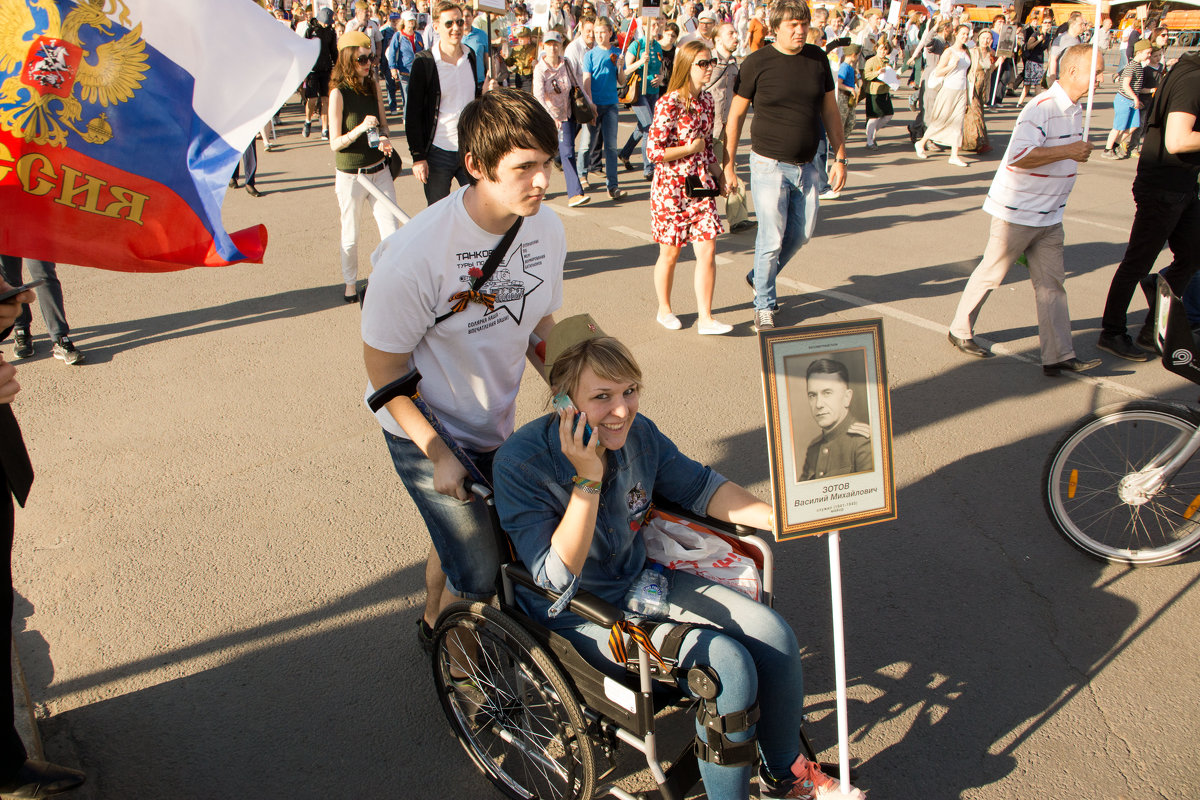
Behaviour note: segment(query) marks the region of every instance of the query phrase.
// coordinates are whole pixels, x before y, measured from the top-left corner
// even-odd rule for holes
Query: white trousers
[[[1009,223],[993,216],[988,243],[980,263],[972,273],[964,290],[949,330],[960,339],[972,339],[975,321],[990,292],[1002,283],[1009,268],[1022,253],[1026,256],[1030,277],[1034,288],[1042,361],[1044,365],[1057,363],[1075,357],[1071,333],[1063,259],[1064,232],[1061,223],[1045,227],[1027,226]]]
[[[344,284],[351,285],[358,280],[358,260],[357,237],[360,211],[365,203],[369,203],[378,227],[381,240],[397,230],[400,224],[395,216],[357,181],[357,174],[335,171],[335,192],[339,203],[341,223],[341,264]],[[389,169],[386,167],[365,177],[381,189],[385,195],[395,201],[394,185]]]

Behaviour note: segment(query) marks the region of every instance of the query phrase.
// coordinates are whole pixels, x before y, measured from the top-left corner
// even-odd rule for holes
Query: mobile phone
[[[38,279],[17,287],[8,290],[0,294],[0,302],[6,302],[10,300],[25,291],[31,289],[41,286],[45,283],[45,279]]]
[[[574,410],[574,406],[569,397],[564,393],[560,393],[553,398],[553,407],[557,410],[569,409]],[[584,428],[584,443],[590,442],[592,437],[592,429],[585,421]],[[576,412],[575,421],[578,422],[580,416]]]

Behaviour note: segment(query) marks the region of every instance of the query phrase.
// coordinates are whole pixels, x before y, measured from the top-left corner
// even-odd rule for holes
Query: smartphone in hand
[[[555,396],[553,400],[553,408],[557,410],[562,410],[566,409],[575,410],[573,404],[570,399],[564,392]],[[590,442],[592,438],[592,429],[586,422],[584,425],[584,443]],[[578,423],[580,414],[576,413],[574,422]]]
[[[45,283],[44,279],[39,279],[0,293],[0,302],[7,302],[14,298],[18,295],[27,290],[39,287]]]

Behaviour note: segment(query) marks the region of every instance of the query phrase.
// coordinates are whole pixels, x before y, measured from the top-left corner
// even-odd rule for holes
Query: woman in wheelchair
[[[495,462],[495,498],[500,520],[519,556],[539,584],[564,593],[553,605],[527,591],[517,595],[526,613],[567,639],[594,665],[616,676],[625,671],[606,654],[610,631],[561,609],[580,587],[619,607],[627,591],[646,566],[646,551],[640,529],[655,493],[697,514],[767,530],[772,509],[746,490],[687,457],[638,410],[642,375],[630,352],[614,338],[599,336],[571,344],[552,363],[549,380],[554,394],[566,393],[575,407],[545,416],[522,427],[499,449]],[[669,622],[655,626],[650,638],[663,653],[677,645],[675,674],[685,676],[693,666],[704,669],[717,689],[715,697],[701,702],[696,720],[701,774],[707,796],[716,800],[748,797],[755,755],[761,755],[760,784],[763,797],[813,798],[840,795],[837,781],[800,753],[799,732],[803,708],[801,656],[794,632],[775,610],[729,588],[677,570],[669,596]],[[671,643],[667,634],[680,623],[694,623],[678,642]],[[696,697],[684,678],[679,688]],[[585,442],[585,422],[595,430]],[[864,798],[856,788],[847,796]]]

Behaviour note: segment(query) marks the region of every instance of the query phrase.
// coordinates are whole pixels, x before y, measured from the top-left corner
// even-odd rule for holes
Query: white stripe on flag
[[[195,85],[193,100],[194,112],[238,153],[245,149],[254,136],[298,86],[315,62],[320,48],[316,40],[305,40],[256,4],[245,0],[205,0],[201,4],[190,0],[124,0],[130,12],[131,25],[143,24],[143,39],[194,77]]]

